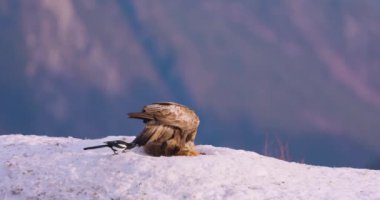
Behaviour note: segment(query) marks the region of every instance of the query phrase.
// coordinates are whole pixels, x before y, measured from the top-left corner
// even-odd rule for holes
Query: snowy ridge
[[[263,156],[252,152],[202,145],[196,147],[207,155],[195,157],[152,157],[145,155],[141,148],[136,148],[124,154],[112,155],[112,151],[106,148],[96,150],[82,151],[83,147],[100,144],[104,141],[118,139],[132,140],[134,137],[110,137],[93,140],[84,140],[73,138],[58,138],[42,136],[4,135],[0,137],[0,176],[3,177],[0,183],[0,199],[380,199],[380,171],[360,169],[320,167],[287,162]]]

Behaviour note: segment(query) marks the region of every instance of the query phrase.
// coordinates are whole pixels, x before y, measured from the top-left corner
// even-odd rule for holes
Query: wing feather
[[[171,127],[163,125],[146,125],[142,132],[137,136],[133,142],[134,143],[140,146],[142,146],[148,143],[157,141],[162,142],[166,141],[171,138],[172,138],[174,133],[174,129]]]
[[[199,123],[199,119],[197,115],[190,109],[180,104],[175,103],[171,102],[159,102],[161,103],[156,103],[148,105],[143,108],[144,112],[153,117],[156,123],[175,127],[184,130],[197,129]]]

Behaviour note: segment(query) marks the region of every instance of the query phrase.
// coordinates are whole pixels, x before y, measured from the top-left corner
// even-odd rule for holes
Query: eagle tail
[[[135,112],[133,113],[128,113],[128,117],[131,118],[139,119],[148,120],[152,120],[154,119],[153,116],[147,113],[143,112]]]

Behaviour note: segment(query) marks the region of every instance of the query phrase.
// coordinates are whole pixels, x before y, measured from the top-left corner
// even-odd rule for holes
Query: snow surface
[[[147,156],[140,147],[123,154],[112,155],[112,151],[107,148],[84,151],[83,147],[101,144],[104,141],[119,139],[131,141],[134,137],[110,137],[92,140],[85,140],[73,138],[61,138],[41,136],[3,135],[0,139],[0,199],[171,199],[345,199],[380,199],[380,171],[360,169],[319,167],[295,163],[291,163],[263,156],[253,152],[202,145],[196,146],[200,151],[207,154],[196,157],[155,157]]]

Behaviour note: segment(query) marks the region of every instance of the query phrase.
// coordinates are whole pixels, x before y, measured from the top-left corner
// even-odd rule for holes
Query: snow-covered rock
[[[42,136],[2,135],[0,139],[0,199],[171,199],[346,199],[380,199],[380,171],[360,169],[323,167],[287,162],[263,156],[253,152],[202,145],[196,146],[200,151],[207,154],[196,157],[155,157],[147,156],[141,148],[136,148],[126,153],[115,155],[107,148],[85,151],[81,149],[85,147],[100,144],[104,141],[119,139],[130,141],[134,137],[110,137],[92,140],[85,140],[73,138],[59,138]]]

